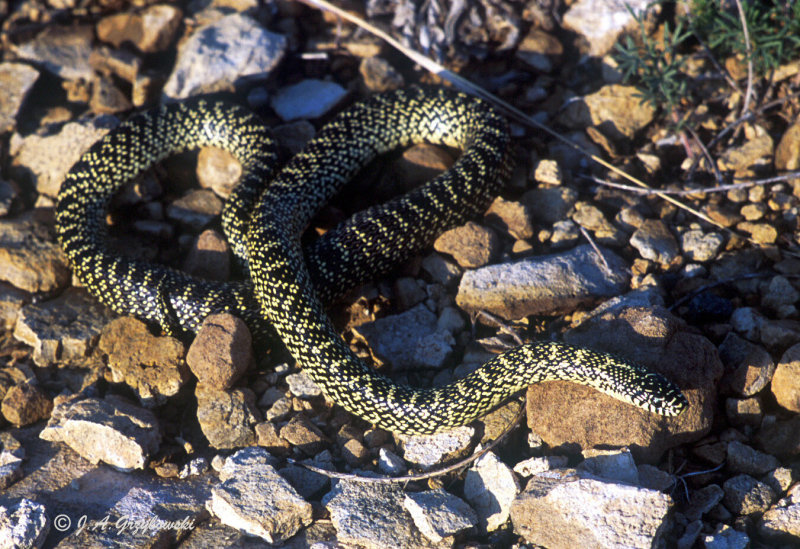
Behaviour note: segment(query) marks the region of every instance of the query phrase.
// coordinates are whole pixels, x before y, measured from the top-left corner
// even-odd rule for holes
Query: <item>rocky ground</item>
[[[444,476],[390,485],[331,478],[303,466],[366,477],[383,477],[430,471],[469,455],[498,437],[524,404],[512,401],[475,424],[431,437],[401,437],[373,428],[336,407],[280,350],[252,352],[248,329],[233,316],[210,316],[191,345],[109,311],[80,286],[53,237],[53,206],[65,173],[87,147],[134,111],[167,99],[220,91],[253,108],[273,127],[286,157],[298,150],[333,112],[371,92],[436,80],[370,35],[294,1],[218,0],[166,3],[112,0],[1,1],[3,58],[0,68],[0,308],[4,331],[0,346],[0,547],[170,546],[393,547],[796,547],[800,542],[800,263],[798,229],[800,179],[780,178],[710,191],[714,177],[693,165],[679,136],[621,80],[607,54],[629,14],[598,0],[426,2],[383,0],[347,4],[402,39],[655,188],[689,191],[676,196],[699,216],[658,196],[605,185],[621,181],[584,155],[537,130],[513,123],[517,167],[508,188],[482,218],[441,235],[431,250],[388,277],[354,290],[330,309],[348,343],[366,360],[401,382],[430,387],[459,378],[519,339],[554,339],[620,354],[665,374],[679,384],[690,401],[689,411],[672,420],[649,414],[580,386],[554,382],[532,386],[526,395],[527,421],[479,460]],[[120,194],[109,216],[111,238],[120,250],[216,280],[238,276],[218,224],[222,204],[238,174],[238,165],[220,151],[204,150],[168,159]],[[732,123],[734,130],[709,149],[728,183],[783,174],[800,166],[797,90],[800,64],[788,63],[775,72],[769,98],[776,106],[738,124],[738,100],[721,78],[705,84],[713,101],[694,112],[706,143]],[[320,215],[309,233],[323,232],[358,209],[415,185],[453,162],[451,151],[421,145],[376,163]]]

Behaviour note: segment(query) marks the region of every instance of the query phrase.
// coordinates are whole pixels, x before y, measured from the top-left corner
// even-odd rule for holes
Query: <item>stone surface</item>
[[[112,44],[117,48],[127,42],[131,43],[140,51],[144,53],[153,53],[166,50],[172,42],[181,23],[182,13],[180,9],[169,5],[162,4],[150,6],[138,12],[121,13],[105,17],[99,21],[96,27],[98,39]]]
[[[346,90],[337,83],[314,79],[306,79],[298,83],[280,89],[273,97],[270,103],[273,109],[281,119],[288,122],[299,119],[313,119],[321,117],[337,106],[347,94]]]
[[[221,213],[223,204],[221,200],[210,190],[204,189],[196,189],[189,192],[185,195],[172,202],[167,208],[167,217],[180,223],[187,226],[194,231],[198,231],[203,228]]]
[[[581,100],[570,103],[561,119],[569,126],[575,128],[594,126],[598,127],[604,135],[614,140],[629,140],[641,129],[651,122],[656,111],[650,104],[642,102],[637,87],[612,84],[603,87],[595,93],[586,96]]]
[[[480,526],[483,531],[491,532],[501,527],[509,518],[512,505],[520,489],[518,482],[511,469],[492,452],[489,452],[476,461],[472,467],[467,471],[464,481],[464,495],[477,513],[480,520]]]
[[[437,327],[437,317],[422,303],[403,313],[382,318],[375,321],[362,324],[353,329],[355,335],[369,345],[374,358],[380,363],[390,363],[395,371],[406,369],[423,368],[439,369],[443,367],[451,356],[454,340],[449,331]]]
[[[138,407],[116,396],[110,395],[104,399],[92,398],[57,398],[50,421],[40,435],[43,440],[63,442],[88,461],[95,464],[101,461],[124,471],[144,468],[149,457],[158,449],[161,437],[157,418],[149,411]]]
[[[736,394],[745,397],[755,395],[767,386],[776,370],[776,365],[769,354],[763,347],[754,344],[740,337],[733,333],[729,333],[719,347],[720,358],[726,369],[724,381],[726,388]]]
[[[573,451],[603,445],[629,447],[638,462],[656,462],[666,449],[701,438],[711,429],[717,395],[717,385],[723,368],[712,343],[690,330],[680,321],[660,306],[636,300],[634,294],[607,303],[592,313],[576,328],[565,335],[565,343],[611,353],[641,364],[667,377],[677,384],[689,401],[689,408],[679,416],[671,418],[656,415],[616,400],[587,387],[567,382],[555,382],[532,385],[528,390],[527,408],[529,427],[543,438],[548,445]],[[563,414],[564,407],[569,407],[570,414]]]
[[[0,279],[5,281],[22,290],[33,293],[42,292],[51,292],[61,288],[69,282],[69,271],[66,258],[54,238],[51,218],[48,212],[34,210],[14,219],[0,219]]]
[[[183,265],[183,269],[188,273],[196,277],[210,280],[227,281],[230,277],[230,247],[224,237],[212,229],[206,229],[198,236]]]
[[[49,532],[50,524],[45,506],[32,500],[24,498],[11,504],[0,505],[0,545],[3,549],[20,548],[37,548],[42,547]]]
[[[800,502],[792,498],[785,498],[765,512],[758,523],[757,529],[760,536],[771,542],[778,543],[784,542],[793,543],[797,543],[800,538]]]
[[[248,448],[237,452],[225,460],[220,476],[221,483],[212,489],[211,499],[207,503],[208,510],[226,525],[263,539],[272,545],[282,543],[312,522],[312,506],[300,497],[291,485],[279,475],[272,465],[273,458],[262,448]]]
[[[567,187],[552,187],[550,188],[539,188],[528,191],[521,197],[521,201],[528,207],[534,222],[540,225],[552,225],[567,218],[569,213],[577,202],[578,194],[574,189]]]
[[[113,317],[113,312],[100,304],[83,289],[70,288],[54,299],[24,306],[20,311],[14,330],[14,337],[18,340],[33,346],[33,361],[40,366],[47,366],[60,361],[66,362],[77,361],[83,358],[97,341],[103,328]]]
[[[509,234],[515,238],[520,239],[528,239],[533,237],[535,233],[532,217],[532,213],[524,202],[507,200],[501,197],[496,197],[485,214],[487,221],[497,227],[503,228]]]
[[[8,432],[2,432],[0,435],[0,490],[4,490],[19,480],[23,477],[23,462],[26,457],[26,453],[25,449],[19,441]]]
[[[309,399],[323,395],[321,388],[303,372],[301,371],[297,373],[287,375],[285,379],[289,387],[290,392],[295,396],[305,399]]]
[[[678,257],[679,251],[677,243],[667,226],[660,220],[647,219],[632,235],[630,241],[631,245],[638,250],[642,257],[665,265],[669,265]]]
[[[359,71],[366,87],[373,92],[383,92],[401,88],[404,84],[404,78],[390,63],[381,57],[373,56],[361,60],[359,67]]]
[[[99,349],[107,355],[110,382],[124,383],[133,389],[142,402],[147,405],[159,405],[165,403],[167,397],[174,396],[190,379],[189,371],[184,361],[185,349],[183,344],[175,338],[168,336],[161,337],[152,335],[146,324],[132,317],[121,317],[111,322],[104,328],[98,344]]]
[[[452,256],[459,266],[472,269],[484,266],[492,260],[499,253],[501,241],[495,231],[471,221],[463,225],[444,232],[434,241],[434,247],[437,251]]]
[[[205,318],[197,335],[189,348],[186,357],[186,363],[199,382],[211,388],[223,390],[228,389],[254,364],[251,335],[244,321],[229,314],[213,314]]]
[[[255,404],[255,396],[251,390],[245,388],[226,391],[206,387],[200,383],[196,388],[195,393],[197,400],[197,418],[203,433],[212,447],[220,449],[229,449],[252,445],[255,441],[254,427],[261,419],[260,414]]]
[[[4,91],[0,99],[0,133],[10,132],[15,129],[17,116],[31,88],[40,75],[36,69],[26,64],[9,62],[0,63],[0,85]]]
[[[591,478],[581,478],[570,470],[556,470],[535,475],[511,507],[511,518],[514,525],[514,531],[531,544],[545,546],[551,549],[582,547],[623,547],[647,549],[657,546],[664,531],[668,530],[669,516],[673,503],[669,496],[660,492],[628,485],[611,483]]]
[[[309,456],[314,456],[323,449],[325,445],[329,440],[311,421],[304,416],[300,415],[294,417],[285,425],[280,430],[280,436],[289,442],[293,446]]]
[[[441,489],[421,492],[410,492],[405,494],[404,506],[411,516],[418,529],[430,540],[437,543],[442,541],[447,537],[455,535],[477,524],[478,518],[474,510],[465,502],[459,498]]]
[[[9,388],[3,397],[0,406],[0,410],[5,419],[16,426],[28,425],[49,417],[53,406],[52,402],[41,388],[32,383],[22,383]]]
[[[756,450],[749,446],[738,441],[732,441],[728,444],[727,453],[727,466],[730,471],[734,473],[741,473],[759,477],[778,468],[781,464],[775,457]]]
[[[590,46],[590,54],[596,57],[601,57],[610,51],[622,31],[635,24],[634,15],[641,15],[651,4],[646,0],[636,0],[632,2],[621,3],[614,0],[580,0],[571,5],[569,10],[564,14],[563,23],[564,27],[585,37]],[[626,7],[630,5],[633,15]]]
[[[19,58],[34,62],[59,77],[70,80],[84,79],[88,81],[92,76],[92,70],[89,61],[93,36],[93,30],[91,26],[83,25],[49,25],[33,39],[14,46],[12,49]]]
[[[464,426],[431,435],[396,435],[402,447],[404,461],[426,470],[459,456],[467,451],[474,435],[474,428],[470,426]]]
[[[603,212],[596,206],[588,202],[583,201],[575,202],[572,220],[580,226],[591,232],[599,244],[608,246],[621,247],[627,240],[627,235],[608,220]]]
[[[588,304],[603,297],[618,295],[627,285],[628,267],[623,260],[608,250],[602,250],[604,257],[610,268],[610,273],[606,272],[602,263],[590,245],[584,245],[564,253],[526,258],[515,262],[489,266],[465,273],[460,282],[456,303],[463,309],[469,312],[483,310],[510,320],[521,318],[533,314],[556,314],[572,311],[578,306]]]
[[[793,412],[800,412],[800,344],[796,344],[785,351],[780,360],[776,368],[771,385],[771,391],[779,405]]]
[[[726,507],[732,512],[738,515],[748,515],[756,513],[763,513],[768,509],[775,497],[775,495],[769,486],[746,474],[742,474],[730,478],[724,482],[723,489],[725,493],[723,500]]]

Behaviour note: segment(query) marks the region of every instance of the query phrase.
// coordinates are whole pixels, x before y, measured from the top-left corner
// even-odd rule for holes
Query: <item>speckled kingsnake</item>
[[[414,87],[371,97],[337,115],[274,177],[259,198],[262,182],[270,179],[275,157],[266,131],[256,118],[237,106],[198,99],[163,106],[131,118],[93,146],[71,170],[60,192],[56,218],[58,237],[78,276],[92,293],[115,310],[159,323],[163,328],[196,331],[206,314],[227,310],[245,319],[257,335],[272,326],[295,359],[328,396],[349,411],[385,429],[405,433],[429,433],[468,423],[531,382],[560,379],[588,385],[657,414],[676,415],[688,405],[679,390],[664,377],[608,355],[548,341],[521,346],[493,359],[468,376],[439,389],[401,387],[362,363],[337,333],[321,304],[331,296],[386,270],[425,247],[436,235],[482,212],[507,179],[509,139],[506,122],[483,101],[444,89]],[[226,206],[222,221],[236,254],[248,258],[255,293],[249,283],[221,283],[198,280],[178,271],[118,255],[106,247],[104,217],[109,199],[123,184],[168,154],[210,144],[230,151],[243,165],[242,182]],[[301,251],[300,236],[314,214],[375,155],[422,141],[463,149],[463,154],[451,169],[403,197],[360,213]]]

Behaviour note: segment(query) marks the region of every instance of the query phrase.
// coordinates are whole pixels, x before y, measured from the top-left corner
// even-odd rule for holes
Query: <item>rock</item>
[[[23,461],[26,455],[25,449],[17,439],[7,432],[2,432],[0,435],[0,490],[4,490],[19,480],[23,477]]]
[[[513,237],[519,239],[528,239],[533,237],[535,233],[532,221],[532,215],[525,203],[516,201],[506,200],[498,196],[491,204],[485,215],[488,221],[502,228]]]
[[[114,75],[129,83],[136,82],[142,63],[141,58],[127,50],[113,49],[106,47],[101,47],[94,50],[90,57],[90,63],[96,72],[102,75]]]
[[[573,221],[569,220],[554,222],[553,229],[553,233],[550,240],[554,248],[558,249],[567,248],[576,245],[581,235],[579,228]]]
[[[736,227],[739,230],[749,234],[756,244],[772,244],[777,240],[778,234],[777,229],[769,223],[756,223],[744,221],[737,224]]]
[[[786,350],[782,356],[775,370],[771,385],[771,391],[779,405],[793,412],[800,412],[800,342]]]
[[[422,368],[440,369],[445,365],[450,357],[454,343],[453,337],[448,331],[437,328],[437,317],[423,304],[419,304],[410,310],[359,325],[353,328],[354,334],[369,346],[374,358],[380,363],[390,363],[395,371],[407,369]]]
[[[45,506],[29,499],[24,498],[12,503],[8,502],[0,506],[0,545],[3,549],[20,548],[38,548],[42,547],[49,532],[50,524]]]
[[[375,56],[362,59],[359,66],[359,71],[367,89],[373,92],[384,92],[394,90],[404,86],[404,78],[389,62],[380,57]]]
[[[784,320],[765,320],[760,327],[760,340],[767,348],[771,353],[782,353],[791,346],[795,345],[800,339],[800,321],[786,319]]]
[[[323,395],[321,388],[303,371],[296,373],[287,375],[285,379],[289,387],[290,392],[296,397],[304,399],[309,399]]]
[[[642,487],[669,493],[668,492],[671,488],[676,485],[677,481],[676,477],[669,473],[649,464],[643,464],[637,467],[638,473],[638,485]]]
[[[430,276],[433,281],[447,287],[451,286],[460,278],[462,271],[457,265],[444,258],[437,253],[432,253],[424,258],[423,258],[421,266],[424,271]]]
[[[561,118],[562,122],[572,128],[584,128],[590,126],[597,126],[602,133],[613,140],[624,142],[632,139],[636,132],[648,125],[652,120],[655,114],[655,109],[648,103],[643,103],[639,95],[639,91],[636,87],[616,84],[609,84],[592,94],[586,96],[581,100],[570,102]]]
[[[628,286],[628,267],[623,260],[608,250],[602,250],[604,257],[610,268],[610,272],[605,272],[603,264],[591,246],[583,245],[568,252],[542,256],[530,257],[514,262],[490,266],[466,272],[460,282],[456,303],[467,312],[486,311],[509,320],[517,319],[534,314],[557,314],[573,311],[578,305],[585,305],[603,297],[617,295]]]
[[[380,448],[378,456],[378,462],[377,466],[379,471],[387,475],[396,476],[405,474],[407,470],[404,460],[388,449]]]
[[[550,159],[540,159],[533,170],[534,179],[538,182],[547,185],[559,186],[563,183],[564,177],[560,166],[557,161]],[[575,195],[576,199],[578,194],[572,191]]]
[[[88,148],[119,124],[119,119],[110,115],[102,115],[97,117],[64,124],[56,134],[43,136],[33,134],[23,138],[15,136],[11,142],[11,152],[13,159],[11,170],[16,180],[28,182],[41,194],[55,198],[67,173]]]
[[[12,132],[15,128],[17,116],[31,88],[38,78],[39,74],[36,69],[26,64],[10,62],[2,62],[0,66],[0,86],[4,91],[0,100],[0,133]]]
[[[15,426],[25,426],[49,417],[53,407],[53,403],[48,397],[38,386],[31,383],[23,383],[10,388],[2,399],[0,409],[4,418]]]
[[[190,191],[185,195],[172,202],[167,208],[166,214],[168,218],[187,226],[194,231],[199,231],[208,224],[221,213],[223,204],[221,200],[210,190],[204,189]]]
[[[730,318],[730,322],[733,328],[747,339],[752,341],[760,339],[760,328],[763,323],[765,318],[754,309],[750,307],[740,307],[734,311]]]
[[[209,470],[210,466],[207,460],[201,456],[197,458],[193,459],[182,468],[178,474],[178,478],[183,479],[204,474]]]
[[[424,470],[427,470],[442,463],[456,458],[464,454],[468,449],[474,434],[474,428],[470,426],[464,426],[431,435],[396,435],[403,450],[403,457],[405,461]]]
[[[208,510],[225,524],[233,528],[261,538],[272,544],[281,544],[312,522],[312,506],[300,497],[287,481],[280,476],[271,463],[272,458],[265,450],[258,448],[248,448],[237,452],[228,458],[220,474],[221,484],[212,489],[211,499],[207,503]]]
[[[711,535],[704,536],[703,540],[705,549],[747,549],[750,545],[750,540],[746,533],[736,530],[725,524],[720,524]]]
[[[532,457],[517,463],[513,468],[514,472],[523,477],[529,477],[535,474],[559,468],[565,468],[568,464],[568,458],[565,456],[543,456],[541,457]]]
[[[491,532],[501,527],[509,518],[512,505],[520,489],[519,485],[511,469],[500,460],[494,453],[490,451],[476,461],[466,474],[464,481],[464,496],[476,511],[480,520],[481,531]]]
[[[573,221],[587,230],[592,232],[600,244],[619,247],[625,243],[627,239],[625,233],[609,222],[599,208],[586,202],[577,202],[575,205],[575,210],[572,216]]]
[[[521,198],[522,203],[529,209],[532,220],[538,224],[547,226],[557,223],[565,219],[576,203],[578,198],[578,194],[575,190],[568,187],[554,187],[550,188],[539,188],[528,191]]]
[[[765,289],[763,286],[762,291],[761,306],[773,311],[780,317],[795,316],[797,312],[795,305],[800,299],[800,292],[794,288],[786,277],[779,275],[771,278]],[[786,314],[781,313],[786,310]]]
[[[230,277],[230,261],[229,257],[230,247],[224,237],[212,229],[206,229],[198,236],[183,265],[183,269],[188,273],[196,277],[210,280],[227,281]]]
[[[195,391],[197,399],[197,418],[203,433],[212,447],[219,449],[229,449],[252,445],[255,441],[254,425],[261,421],[260,414],[255,404],[255,396],[250,389],[245,388],[226,391],[210,388],[199,383]]]
[[[552,72],[554,63],[559,63],[563,54],[563,47],[560,41],[552,35],[538,28],[533,27],[522,40],[519,45],[515,54],[516,58],[520,60],[538,72],[548,73]]]
[[[124,111],[131,110],[133,106],[124,93],[116,86],[111,78],[101,76],[94,79],[92,85],[92,94],[89,103],[91,111],[96,114],[113,114]]]
[[[724,238],[720,233],[714,232],[704,233],[701,229],[687,231],[681,234],[680,238],[681,248],[686,258],[691,261],[704,262],[714,259],[724,243]]]
[[[741,474],[726,480],[723,485],[723,489],[725,493],[723,501],[728,510],[736,514],[742,516],[765,512],[769,507],[775,498],[775,495],[769,486],[758,481],[749,475]]]
[[[239,13],[234,13],[197,29],[181,46],[173,71],[164,87],[164,94],[173,99],[181,99],[197,94],[232,89],[240,80],[250,78],[264,79],[277,67],[285,54],[288,44],[284,36],[267,31],[252,17]]]
[[[114,383],[125,383],[132,388],[145,405],[162,405],[167,397],[174,396],[190,380],[189,371],[184,361],[185,348],[181,342],[170,336],[160,337],[152,335],[146,324],[132,317],[121,317],[111,322],[104,328],[98,344],[99,349],[107,355],[108,366],[110,371],[109,380]]]
[[[773,543],[778,544],[782,542],[791,544],[796,543],[800,538],[800,503],[794,498],[785,498],[765,512],[759,521],[757,527],[758,534],[766,540]]]
[[[404,506],[411,515],[415,525],[427,538],[436,543],[442,542],[446,538],[457,534],[477,524],[478,517],[469,505],[459,498],[441,489],[405,494]]]
[[[189,348],[185,362],[200,382],[211,388],[224,390],[230,388],[254,363],[251,334],[243,320],[227,313],[210,315],[205,318],[197,335]]]
[[[328,438],[309,420],[303,416],[299,415],[294,417],[285,425],[280,430],[280,436],[309,456],[313,456],[320,452],[326,444],[330,442]]]
[[[637,249],[643,258],[658,262],[663,265],[670,265],[678,256],[679,252],[677,242],[665,224],[659,220],[647,219],[633,234],[630,240],[630,244]]]
[[[382,485],[341,480],[321,501],[327,509],[337,532],[337,542],[345,546],[360,547],[375,549],[386,547],[401,549],[417,549],[433,546],[417,528],[404,506],[405,496],[401,488],[394,485]]]
[[[733,171],[736,178],[748,178],[757,177],[759,173],[768,168],[773,156],[773,139],[764,131],[759,135],[753,137],[740,146],[731,148],[723,152],[717,159],[720,171]]]
[[[54,291],[63,287],[69,282],[69,271],[66,258],[55,240],[48,213],[40,210],[33,210],[15,219],[0,219],[0,279],[5,280],[17,288],[33,293]]]
[[[563,16],[563,27],[585,37],[590,49],[589,54],[595,57],[601,57],[610,51],[616,42],[618,36],[626,29],[636,24],[634,17],[642,15],[649,7],[650,3],[645,0],[639,0],[622,5],[612,0],[581,0],[571,5],[569,10]],[[626,9],[627,5],[631,11]]]
[[[776,366],[768,352],[760,346],[749,342],[733,333],[729,333],[720,345],[719,350],[721,360],[726,369],[724,381],[726,388],[738,395],[748,397],[756,394],[767,386],[776,370]]]
[[[138,407],[114,395],[108,395],[104,399],[92,398],[57,398],[50,420],[40,435],[42,439],[54,442],[63,442],[88,461],[96,465],[101,461],[123,471],[144,468],[148,459],[158,448],[161,437],[157,418],[149,411]]]
[[[290,449],[289,443],[280,437],[279,433],[274,424],[268,421],[264,421],[256,424],[254,428],[256,439],[256,445],[266,448],[272,454],[278,456],[283,456],[289,453]]]
[[[43,31],[31,40],[17,45],[12,44],[11,50],[21,59],[25,59],[43,67],[55,75],[66,80],[74,80],[83,79],[87,81],[91,80],[93,73],[89,61],[93,36],[93,30],[91,26],[83,25],[52,25],[46,25]]]
[[[538,474],[533,477],[511,507],[511,517],[515,532],[531,544],[545,546],[551,549],[582,547],[623,547],[647,549],[658,546],[664,531],[669,530],[670,521],[669,514],[674,502],[669,496],[658,491],[622,484],[611,483],[591,478],[583,478],[568,469]]]
[[[711,484],[695,491],[691,495],[691,500],[689,505],[686,509],[684,513],[688,520],[699,520],[717,506],[722,500],[725,494],[724,490],[719,486],[715,484]]]
[[[169,5],[161,5],[149,6],[138,12],[130,12],[111,15],[103,18],[99,21],[96,28],[98,39],[118,47],[127,42],[131,43],[140,51],[144,53],[152,53],[164,51],[172,44],[182,19],[182,13],[179,8]]]
[[[288,481],[303,498],[308,499],[318,499],[317,496],[330,485],[330,478],[324,475],[310,470],[301,465],[311,465],[325,470],[332,471],[336,470],[331,453],[327,450],[324,450],[315,456],[301,461],[299,466],[290,464],[280,470],[280,474]]]
[[[740,399],[730,398],[726,399],[726,414],[731,425],[738,426],[743,426],[758,427],[763,420],[764,412],[760,401],[758,397]]]
[[[784,467],[779,467],[764,475],[760,480],[772,488],[774,493],[778,495],[785,494],[793,484],[793,474],[791,469]]]
[[[756,437],[759,447],[767,453],[772,455],[783,456],[794,456],[800,454],[800,423],[800,416],[795,416],[790,419],[762,425]]]
[[[396,280],[393,286],[393,292],[397,302],[398,308],[403,311],[407,310],[427,299],[427,295],[423,287],[417,283],[416,279],[409,277],[401,277]]]
[[[660,305],[649,305],[634,294],[610,301],[594,311],[576,328],[565,334],[565,343],[611,353],[641,364],[675,382],[689,400],[689,408],[679,416],[671,418],[656,415],[623,403],[585,386],[567,382],[554,382],[529,386],[527,411],[529,427],[543,438],[550,447],[576,450],[606,445],[614,447],[628,446],[638,462],[655,462],[668,448],[702,438],[711,428],[716,401],[716,387],[723,370],[714,346],[706,339],[690,330]],[[568,405],[570,414],[563,412]]]
[[[335,108],[347,95],[347,91],[337,83],[314,79],[306,79],[292,85],[280,88],[272,98],[270,103],[272,108],[281,119],[286,122],[299,119],[314,119],[319,118]]]
[[[219,196],[227,198],[239,182],[242,174],[242,169],[241,165],[230,152],[214,147],[203,147],[198,154],[197,167],[196,171],[199,184],[203,188],[211,189]]]
[[[450,255],[462,268],[477,268],[486,265],[499,254],[501,242],[499,236],[491,229],[470,221],[463,225],[444,232],[434,241],[434,249],[442,253]]]
[[[780,467],[780,463],[775,457],[758,451],[747,445],[737,441],[732,441],[728,444],[727,453],[727,466],[730,471],[734,473],[740,473],[755,476],[761,476]]]
[[[34,362],[40,366],[47,366],[58,361],[67,362],[82,359],[97,340],[104,325],[111,320],[113,313],[99,303],[82,289],[70,288],[56,298],[48,301],[26,305],[20,311],[14,330],[14,338],[32,346]]]
[[[273,135],[283,147],[287,149],[291,155],[295,155],[301,151],[304,147],[314,136],[316,132],[315,126],[306,120],[300,120],[280,125],[273,128]]]
[[[787,128],[780,140],[775,150],[774,159],[774,165],[776,170],[783,171],[797,170],[800,166],[800,124],[796,123]]]
[[[596,450],[590,449],[583,452],[585,459],[576,469],[579,474],[586,478],[592,477],[620,482],[632,485],[639,485],[638,470],[630,450]]]

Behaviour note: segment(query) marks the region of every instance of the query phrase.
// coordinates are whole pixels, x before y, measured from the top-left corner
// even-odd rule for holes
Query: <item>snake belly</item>
[[[56,234],[78,277],[93,295],[119,313],[132,315],[156,323],[169,332],[196,332],[207,314],[229,311],[246,321],[257,340],[276,333],[297,362],[334,402],[379,427],[401,433],[431,433],[469,423],[529,384],[549,380],[565,380],[587,385],[641,408],[667,416],[679,414],[688,404],[679,389],[667,379],[640,366],[602,353],[549,341],[525,345],[499,355],[468,376],[442,388],[424,389],[398,385],[361,362],[343,341],[324,312],[323,304],[350,288],[386,272],[427,247],[437,235],[483,212],[510,174],[508,123],[481,100],[440,88],[414,87],[373,97],[338,114],[273,178],[276,155],[269,133],[255,116],[238,106],[199,98],[163,106],[131,118],[93,146],[69,172],[60,191],[56,214]],[[109,246],[104,218],[111,196],[126,183],[169,154],[205,145],[229,150],[242,164],[242,179],[223,210],[223,230],[253,281],[223,282],[201,280],[180,271],[116,253]],[[360,212],[302,250],[299,239],[314,214],[374,156],[420,141],[464,150],[456,165],[423,186],[385,204]]]

